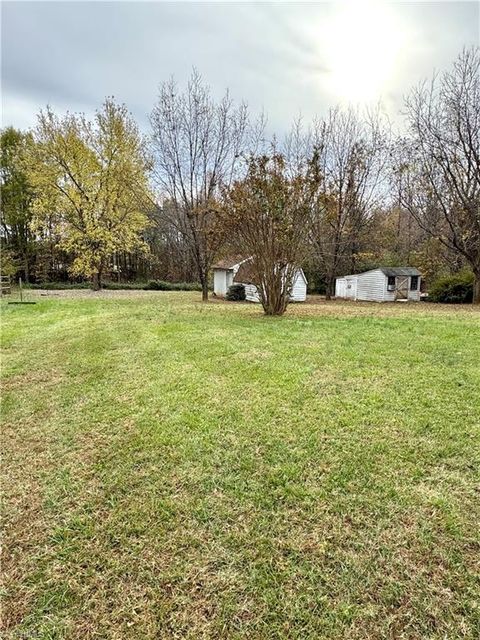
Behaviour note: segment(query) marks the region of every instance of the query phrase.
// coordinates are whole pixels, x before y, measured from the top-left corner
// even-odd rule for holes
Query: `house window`
[[[410,290],[413,291],[417,291],[418,289],[418,276],[411,276],[410,283]]]
[[[387,283],[387,288],[390,292],[391,291],[395,289],[395,276],[388,276]]]

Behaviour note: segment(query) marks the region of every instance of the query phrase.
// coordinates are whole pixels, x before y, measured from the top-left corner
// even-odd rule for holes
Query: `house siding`
[[[409,287],[408,296],[408,299],[414,301],[420,301],[420,277],[418,280],[418,286],[416,291],[411,291]],[[410,280],[409,282],[409,286],[410,288]]]
[[[344,278],[337,278],[335,284],[335,297],[340,298],[345,298],[346,296],[346,279]]]
[[[234,278],[240,267],[245,262],[249,260],[247,259],[233,265],[229,268],[217,267],[213,267],[214,283],[214,294],[220,296],[225,296],[229,288],[234,283]]]
[[[260,300],[257,288],[254,284],[244,284],[245,292],[247,301],[254,302],[258,303]]]
[[[307,288],[307,282],[302,270],[298,271],[293,284],[290,297],[290,301],[295,302],[303,302],[306,300]],[[256,285],[252,284],[243,283],[245,288],[246,300],[252,302],[260,302],[260,297]]]
[[[227,271],[222,269],[214,269],[214,291],[215,295],[222,296],[226,295],[227,291]]]
[[[306,300],[307,288],[307,283],[302,271],[297,271],[292,287],[291,296],[291,301],[296,302],[302,302]]]
[[[347,276],[345,277],[336,279],[335,288],[335,297],[347,299],[357,300],[357,289],[358,281],[357,276]]]
[[[341,277],[336,279],[335,292],[336,297],[341,298],[365,301],[388,302],[396,302],[397,291],[388,291],[388,278],[380,268],[363,273]],[[408,279],[408,300],[415,301],[420,301],[420,277],[418,277],[418,290],[414,291],[410,291],[411,275]]]
[[[381,302],[381,301],[385,300],[386,292],[385,282],[386,278],[381,270],[373,270],[357,276],[357,289],[356,298],[359,300],[369,301],[368,300]]]

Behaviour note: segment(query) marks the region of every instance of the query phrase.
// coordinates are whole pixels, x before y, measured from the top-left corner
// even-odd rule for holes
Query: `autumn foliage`
[[[140,234],[147,227],[146,207],[150,197],[147,174],[149,165],[143,141],[136,124],[123,105],[118,105],[111,99],[107,99],[101,111],[97,112],[91,123],[84,115],[68,114],[61,119],[49,109],[39,114],[28,161],[28,177],[34,191],[34,226],[40,229],[48,228],[58,236],[60,247],[74,256],[70,270],[72,275],[92,278],[93,288],[100,288],[103,271],[116,250],[129,251],[144,247]]]
[[[295,271],[305,257],[318,183],[318,178],[315,163],[311,161],[292,168],[280,153],[248,158],[245,179],[236,182],[226,194],[225,203],[225,223],[230,226],[233,244],[245,255],[253,257],[250,267],[253,281],[257,287],[262,305],[266,315],[282,315],[288,306]]]

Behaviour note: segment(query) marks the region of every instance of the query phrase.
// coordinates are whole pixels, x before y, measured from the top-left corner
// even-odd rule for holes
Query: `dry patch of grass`
[[[197,293],[87,294],[43,298],[33,307],[3,307],[2,405],[4,458],[4,561],[3,632],[5,637],[78,638],[276,638],[353,640],[475,638],[480,627],[479,591],[480,317],[470,309],[420,305],[376,305],[317,302],[291,306],[283,319],[263,319],[258,305],[201,304]]]

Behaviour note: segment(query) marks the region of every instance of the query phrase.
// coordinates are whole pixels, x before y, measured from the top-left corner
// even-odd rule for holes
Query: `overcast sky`
[[[404,94],[421,79],[448,67],[464,46],[480,44],[479,2],[392,3],[357,0],[353,2],[302,4],[261,3],[65,2],[2,2],[2,90],[3,124],[24,128],[34,124],[36,113],[48,103],[59,112],[67,110],[93,112],[107,95],[113,95],[128,106],[144,130],[148,131],[148,115],[154,103],[159,83],[173,75],[182,85],[195,65],[218,96],[228,87],[236,100],[246,100],[253,112],[266,111],[271,129],[281,135],[299,112],[308,120],[315,114],[322,115],[329,107],[341,102],[366,103],[380,99],[391,118],[398,121]]]

